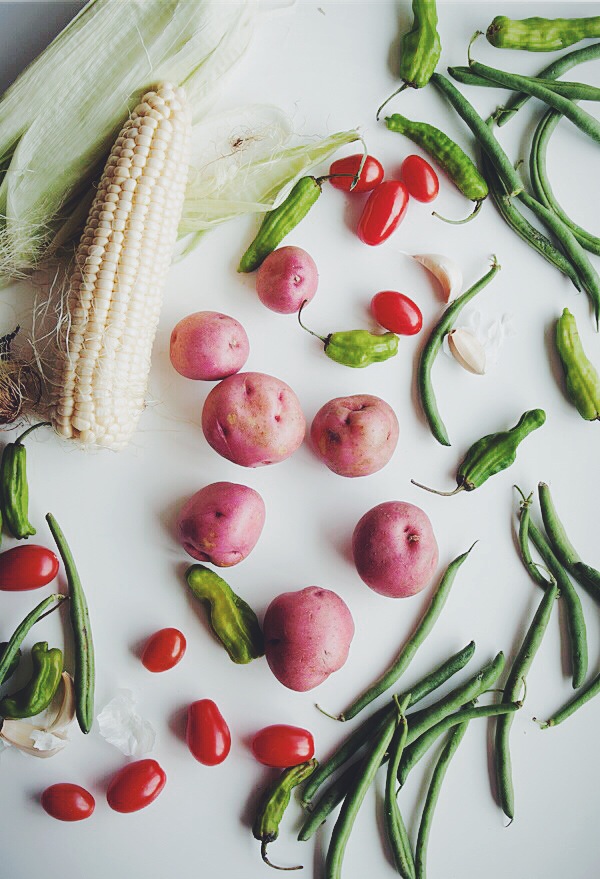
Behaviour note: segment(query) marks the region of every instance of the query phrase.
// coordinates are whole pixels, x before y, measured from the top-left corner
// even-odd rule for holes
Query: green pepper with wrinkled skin
[[[547,52],[563,49],[587,38],[596,38],[600,36],[600,16],[550,19],[541,17],[532,17],[518,20],[511,19],[505,16],[496,16],[487,29],[486,38],[495,48],[514,49],[538,52]]]
[[[385,361],[396,355],[398,350],[398,336],[391,332],[377,334],[363,329],[333,332],[324,337],[311,330],[302,323],[301,316],[306,300],[298,311],[298,321],[301,327],[324,343],[324,350],[328,357],[338,363],[353,368],[363,368],[373,363]]]
[[[29,494],[26,469],[26,449],[22,442],[28,434],[42,426],[49,426],[49,422],[40,422],[24,431],[15,442],[6,445],[3,452],[0,468],[0,501],[2,509],[4,523],[12,536],[18,539],[23,539],[35,534],[37,529],[29,522],[28,515]]]
[[[187,570],[185,576],[190,590],[208,609],[209,623],[216,636],[224,646],[233,662],[244,665],[254,659],[264,655],[264,644],[262,632],[257,618],[253,610],[243,599],[236,595],[226,582],[212,570],[200,564],[193,564]]]
[[[5,718],[16,719],[31,717],[46,709],[52,700],[59,686],[63,669],[63,658],[62,651],[57,648],[48,649],[48,642],[37,642],[32,649],[32,657],[33,669],[31,678],[23,688],[0,701],[0,716]]]
[[[526,436],[544,424],[546,417],[544,409],[527,410],[515,426],[509,430],[487,435],[475,442],[469,449],[459,466],[457,474],[457,488],[449,492],[441,492],[411,480],[414,485],[441,496],[452,496],[463,490],[471,491],[479,487],[493,475],[511,466],[515,462],[517,448]]]
[[[564,371],[568,397],[585,420],[591,421],[600,419],[600,377],[597,371],[587,357],[582,346],[574,316],[566,307],[557,322],[556,331],[556,346]]]
[[[4,676],[4,681],[8,680],[12,676],[16,670],[18,666],[21,656],[21,650],[19,649],[13,657]],[[8,646],[8,642],[0,642],[0,660]]]
[[[278,867],[268,859],[266,851],[269,843],[275,841],[279,834],[279,827],[285,811],[290,801],[292,790],[307,779],[314,771],[318,764],[314,758],[307,762],[287,768],[281,773],[274,785],[267,790],[260,804],[252,829],[254,838],[261,842],[261,855],[264,862],[275,869],[286,870],[292,870],[301,869],[301,867]]]

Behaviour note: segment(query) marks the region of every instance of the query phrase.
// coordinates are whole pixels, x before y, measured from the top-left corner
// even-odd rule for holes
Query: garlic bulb
[[[449,257],[439,254],[416,254],[411,257],[421,264],[437,279],[441,286],[443,298],[445,302],[449,302],[456,298],[462,290],[463,284],[463,276],[462,271],[456,262]]]
[[[466,370],[474,374],[481,375],[485,374],[486,364],[486,353],[482,344],[473,333],[469,329],[460,328],[451,330],[448,336],[448,346],[451,353],[455,360]]]

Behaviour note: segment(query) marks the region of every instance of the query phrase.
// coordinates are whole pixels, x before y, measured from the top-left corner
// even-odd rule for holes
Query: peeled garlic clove
[[[441,286],[444,301],[449,302],[456,298],[462,290],[463,284],[463,275],[461,270],[457,263],[449,257],[439,254],[416,254],[411,257],[422,265],[437,279]]]
[[[454,358],[465,370],[474,374],[481,375],[485,373],[486,361],[486,355],[484,347],[474,334],[466,329],[453,329],[448,335],[448,346],[451,353]]]

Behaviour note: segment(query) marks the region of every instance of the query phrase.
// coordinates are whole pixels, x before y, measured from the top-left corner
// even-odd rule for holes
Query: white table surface
[[[30,439],[31,512],[41,542],[50,542],[42,516],[50,508],[62,524],[78,561],[89,599],[97,654],[97,709],[123,688],[131,688],[158,735],[154,755],[168,772],[167,786],[155,805],[134,815],[119,815],[108,808],[104,795],[109,777],[127,760],[94,729],[86,739],[75,728],[67,751],[45,762],[5,750],[0,757],[0,875],[5,879],[84,877],[262,879],[270,875],[249,828],[258,792],[272,775],[249,754],[248,740],[258,727],[279,721],[310,727],[320,755],[326,755],[347,730],[315,711],[314,700],[338,712],[386,667],[415,622],[428,596],[396,602],[376,595],[360,582],[348,554],[352,527],[366,510],[383,500],[402,499],[421,505],[431,518],[440,547],[440,569],[478,538],[436,628],[406,674],[407,685],[470,640],[478,642],[473,669],[503,648],[511,657],[540,597],[519,561],[513,536],[517,506],[513,482],[531,491],[540,479],[550,482],[558,508],[584,558],[598,563],[598,425],[584,422],[564,396],[552,343],[553,323],[565,305],[574,311],[588,355],[600,365],[587,299],[506,228],[490,202],[473,225],[450,227],[431,217],[429,208],[414,202],[396,235],[380,248],[364,247],[353,232],[362,203],[328,188],[306,221],[288,239],[312,253],[320,270],[320,287],[309,317],[321,331],[369,325],[368,301],[379,289],[396,288],[414,297],[423,309],[426,333],[441,311],[436,286],[401,251],[450,253],[463,265],[467,285],[483,274],[494,252],[504,268],[476,305],[487,323],[510,312],[518,332],[504,345],[497,366],[482,378],[470,376],[443,355],[434,369],[437,394],[454,446],[447,451],[436,444],[417,410],[411,375],[423,337],[401,340],[397,359],[356,372],[330,362],[293,320],[265,310],[255,297],[253,277],[239,277],[234,268],[256,225],[250,217],[219,228],[169,276],[150,382],[151,404],[128,451],[84,455],[41,432]],[[447,879],[590,879],[598,874],[600,836],[598,832],[600,700],[591,704],[558,729],[541,733],[531,716],[545,717],[571,696],[570,682],[560,654],[559,613],[555,614],[528,680],[526,707],[515,717],[512,738],[517,817],[509,829],[490,792],[489,741],[484,723],[473,723],[447,775],[436,814],[429,849],[429,876]],[[248,330],[252,351],[246,368],[274,374],[293,385],[309,421],[326,400],[346,393],[377,393],[395,407],[401,425],[398,448],[389,466],[370,477],[348,481],[329,472],[304,445],[292,458],[276,466],[247,471],[218,457],[205,442],[199,426],[202,403],[212,384],[187,382],[172,370],[168,357],[169,331],[180,317],[199,309],[219,309],[238,318]],[[315,583],[340,593],[353,613],[357,630],[346,666],[312,693],[289,692],[272,676],[264,660],[242,667],[231,664],[181,582],[188,559],[173,537],[174,517],[184,498],[215,480],[240,481],[259,489],[267,504],[267,523],[255,551],[226,578],[262,614],[275,594]],[[374,122],[374,109],[397,83],[386,62],[409,3],[304,0],[262,21],[246,56],[233,72],[220,106],[227,108],[257,101],[276,104],[291,114],[298,133],[322,134],[359,125],[370,148],[392,176],[413,146]],[[477,436],[513,425],[524,410],[542,406],[548,423],[524,442],[515,465],[476,492],[447,499],[427,495],[410,485],[410,476],[449,489],[458,460]],[[551,144],[549,169],[557,195],[582,224],[598,229],[598,151],[564,122]],[[3,87],[68,19],[75,4],[0,4],[0,83]],[[441,3],[442,65],[465,62],[468,38],[498,14],[598,14],[599,4]],[[233,750],[224,765],[211,769],[194,762],[182,738],[186,705],[202,697],[215,698],[232,730]],[[354,827],[344,863],[344,879],[396,875],[381,842],[381,777]],[[44,787],[62,781],[80,782],[98,801],[93,819],[72,826],[51,820],[38,805]],[[185,661],[167,674],[150,676],[139,660],[140,644],[162,626],[178,626],[189,639]],[[468,147],[471,137],[438,94],[429,89],[402,94],[393,107],[438,125]],[[324,843],[295,843],[300,813],[291,808],[271,855],[278,863],[305,863],[305,875],[320,877]],[[534,74],[550,56],[496,51],[480,40],[475,53],[497,65]],[[0,636],[6,639],[40,594],[1,595]],[[537,109],[532,104],[500,136],[512,158],[523,156]],[[415,833],[426,775],[419,766],[400,799],[410,832]],[[2,293],[2,331],[8,330],[31,304],[26,289]],[[598,609],[585,594],[592,675],[599,666]],[[460,217],[469,205],[443,178],[436,209]],[[36,628],[28,639],[61,644],[65,627],[55,615]],[[471,89],[468,94],[483,115],[495,107],[502,93]],[[598,67],[577,70],[577,77],[598,83]]]

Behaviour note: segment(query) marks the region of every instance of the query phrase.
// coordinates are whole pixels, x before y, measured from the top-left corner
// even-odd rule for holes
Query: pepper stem
[[[378,122],[382,110],[389,102],[389,101],[408,87],[408,83],[405,82],[381,104],[377,111],[376,115],[376,119]]]
[[[28,428],[15,440],[15,444],[22,444],[22,442],[27,436],[29,434],[38,428],[42,426],[51,426],[51,422],[40,422],[34,425],[33,425]]]
[[[268,859],[266,851],[269,840],[263,839],[261,843],[261,856],[264,863],[273,868],[278,870],[289,871],[303,869],[303,865],[289,866],[280,866],[273,863]]]
[[[485,199],[476,199],[474,210],[466,218],[459,220],[455,220],[447,218],[434,211],[431,215],[446,223],[454,225],[462,225],[468,223],[477,216]]]
[[[302,303],[298,312],[298,321],[301,327],[312,335],[319,339],[325,344],[327,343],[327,338],[320,335],[310,329],[302,323],[301,316],[303,310],[308,301],[305,299]]]
[[[448,492],[439,491],[435,489],[429,487],[415,481],[416,480],[411,479],[411,483],[416,486],[429,492],[442,496],[452,496],[456,494],[464,489],[464,485],[462,484],[452,491]]]

